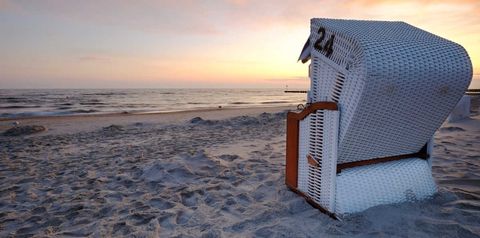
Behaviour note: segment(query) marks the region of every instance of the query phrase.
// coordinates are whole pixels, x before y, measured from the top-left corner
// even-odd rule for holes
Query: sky
[[[0,88],[227,88],[283,88],[287,85],[291,88],[308,88],[307,66],[297,62],[298,56],[309,34],[311,17],[403,21],[463,45],[469,54],[473,63],[475,79],[480,73],[480,0],[435,1],[431,0],[404,1],[384,0],[324,0],[264,0],[260,1],[240,0],[171,0],[62,0],[0,0]]]

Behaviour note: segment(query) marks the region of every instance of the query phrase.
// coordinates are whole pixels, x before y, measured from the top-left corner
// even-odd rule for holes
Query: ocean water
[[[143,113],[166,112],[196,110],[222,107],[229,108],[262,107],[296,105],[305,102],[306,94],[300,93],[284,93],[284,89],[30,89],[0,89],[0,118],[15,118],[41,116],[74,115],[116,113]]]

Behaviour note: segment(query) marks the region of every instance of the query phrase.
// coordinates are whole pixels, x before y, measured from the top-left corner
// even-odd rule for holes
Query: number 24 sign
[[[326,44],[322,45],[323,40],[324,40],[326,35],[325,28],[321,27],[318,29],[319,39],[315,42],[314,47],[314,48],[323,53],[324,53],[326,57],[329,57],[333,52],[333,45],[335,36],[333,33],[330,37],[325,43]]]

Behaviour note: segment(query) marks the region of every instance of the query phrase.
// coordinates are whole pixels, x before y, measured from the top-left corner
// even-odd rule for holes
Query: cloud
[[[18,12],[19,10],[18,6],[16,5],[14,1],[10,0],[0,0],[0,13],[3,12]]]
[[[6,0],[0,0],[0,8],[14,4],[34,14],[43,14],[69,20],[126,28],[135,31],[144,31],[152,33],[171,34],[214,35],[234,31],[244,31],[275,27],[296,27],[309,24],[309,19],[315,17],[342,18],[375,19],[394,19],[417,22],[439,20],[443,22],[463,24],[467,22],[479,25],[479,20],[476,16],[480,15],[480,0],[458,0],[453,2],[445,0],[435,1],[430,0],[410,1],[380,0],[358,0],[348,1],[322,0],[300,0],[278,1],[272,0],[256,1],[244,0],[202,1],[186,0],[182,1],[166,0],[139,0],[135,1],[121,0],[108,0],[96,1],[92,0],[74,1],[47,0],[39,1],[30,1],[20,0],[13,2]]]
[[[90,0],[80,1],[63,1],[55,0],[33,1],[19,1],[14,3],[16,6],[33,15],[39,14],[51,17],[61,18],[64,21],[74,21],[82,23],[103,25],[116,27],[127,28],[134,31],[144,31],[153,33],[198,34],[217,34],[220,32],[215,27],[206,14],[206,7],[195,3],[194,1],[153,1],[141,0],[137,1],[117,0],[112,0],[94,1]]]
[[[11,5],[9,0],[0,0],[0,10],[5,10],[9,8],[10,8]]]
[[[94,62],[103,61],[111,61],[112,59],[112,57],[103,55],[86,55],[78,57],[79,62],[80,61],[96,61]]]
[[[247,5],[252,2],[249,0],[226,0],[226,2],[235,6],[242,7]]]

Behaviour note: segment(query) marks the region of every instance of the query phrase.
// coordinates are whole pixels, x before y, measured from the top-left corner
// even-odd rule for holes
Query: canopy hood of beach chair
[[[472,74],[472,65],[470,59],[464,55],[468,55],[465,49],[460,45],[401,21],[385,21],[355,20],[311,18],[311,33],[304,45],[298,60],[304,63],[310,60],[313,51],[321,52],[325,59],[337,64],[342,68],[363,67],[367,74],[379,76],[395,72],[401,74],[428,75],[429,71],[440,71],[452,77],[462,77],[466,74]],[[333,36],[339,36],[349,42],[339,42],[337,37],[330,47],[335,51],[342,50],[342,43],[358,46],[356,52],[336,58],[325,56],[325,43]],[[448,67],[439,67],[445,63],[453,59],[464,60],[456,64],[463,65],[463,69],[453,70]],[[424,60],[424,57],[429,57],[429,60]]]
[[[338,161],[343,163],[383,157],[392,155],[413,153],[421,149],[448,115],[468,87],[472,76],[472,64],[465,49],[460,45],[403,22],[393,21],[374,21],[313,18],[311,22],[311,33],[304,46],[299,59],[303,62],[311,61],[309,76],[311,80],[310,101],[333,101],[338,103],[341,112],[340,123]]]

